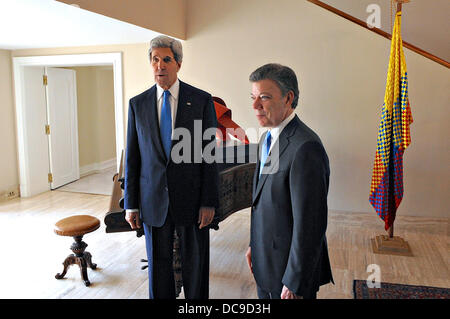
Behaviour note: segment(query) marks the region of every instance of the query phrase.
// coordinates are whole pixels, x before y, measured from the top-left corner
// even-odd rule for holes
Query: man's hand
[[[281,299],[302,299],[302,297],[296,295],[285,286],[283,286],[281,295]]]
[[[199,215],[198,222],[199,224],[200,222],[199,229],[202,229],[204,227],[209,225],[213,220],[215,213],[215,208],[211,207],[201,207],[199,211]]]
[[[252,273],[253,273],[252,263],[251,258],[251,247],[248,247],[248,249],[245,255],[247,262],[249,268]]]
[[[132,229],[140,228],[142,227],[140,218],[139,213],[139,211],[128,212],[127,210],[125,217],[125,220],[128,222]]]

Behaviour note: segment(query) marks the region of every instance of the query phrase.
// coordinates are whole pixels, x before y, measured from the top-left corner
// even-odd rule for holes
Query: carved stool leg
[[[80,269],[80,273],[83,280],[85,284],[85,286],[90,286],[90,282],[87,275],[87,264],[84,258],[82,257],[76,257],[77,261],[78,266],[79,264]]]
[[[92,269],[95,270],[97,266],[97,264],[93,263],[92,262],[92,255],[88,252],[84,252],[84,259],[86,260],[87,266],[88,266]]]
[[[57,273],[55,276],[56,279],[62,279],[66,274],[68,269],[71,265],[76,263],[75,259],[76,259],[75,255],[73,254],[72,254],[68,256],[63,263],[64,267],[63,272],[61,273]]]
[[[90,284],[87,273],[87,266],[94,270],[96,269],[97,265],[94,263],[92,263],[92,256],[89,252],[85,252],[85,250],[88,245],[82,241],[82,236],[73,237],[75,241],[70,247],[74,254],[69,255],[66,259],[63,264],[64,265],[64,269],[62,273],[58,273],[55,277],[57,279],[62,279],[65,275],[70,265],[75,264],[79,265],[81,276],[86,286],[89,286]]]

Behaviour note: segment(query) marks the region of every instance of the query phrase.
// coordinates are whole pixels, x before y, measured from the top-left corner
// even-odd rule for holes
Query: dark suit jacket
[[[150,226],[162,227],[168,213],[168,211],[176,225],[191,225],[197,223],[199,207],[218,207],[218,171],[215,163],[206,163],[202,158],[202,152],[205,146],[215,142],[215,135],[209,136],[206,140],[202,139],[204,131],[209,128],[217,128],[217,121],[213,102],[210,94],[180,81],[177,113],[174,129],[181,128],[191,136],[184,135],[179,141],[172,140],[172,148],[177,147],[177,153],[191,158],[186,162],[176,163],[167,159],[162,146],[157,110],[156,85],[144,92],[132,98],[129,103],[124,192],[124,209],[139,208],[142,221]],[[202,120],[201,130],[194,134],[194,120]]]
[[[317,292],[320,285],[333,281],[331,271],[325,234],[327,225],[327,197],[329,182],[329,168],[328,157],[319,137],[296,116],[283,130],[274,145],[265,166],[272,165],[272,170],[258,178],[260,162],[258,158],[254,179],[252,212],[251,217],[251,239],[250,244],[254,277],[259,286],[273,292],[283,284],[296,294],[302,296]],[[261,137],[260,148],[265,137]]]

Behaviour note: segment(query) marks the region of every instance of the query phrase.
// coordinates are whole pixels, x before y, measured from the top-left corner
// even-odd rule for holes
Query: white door
[[[21,185],[21,195],[30,196],[44,192],[49,190],[48,174],[49,172],[49,159],[48,144],[45,126],[47,122],[46,113],[46,103],[45,88],[43,79],[44,71],[44,67],[34,67],[28,66],[22,68],[22,79],[21,84],[23,89],[20,95],[22,106],[22,112],[17,113],[21,119],[18,123],[25,123],[18,132],[22,134],[18,137],[25,143],[20,144],[19,152],[23,157],[27,159],[27,166],[22,162],[20,163]]]
[[[76,76],[75,71],[67,69],[46,67],[47,83],[46,89],[47,97],[47,119],[49,126],[50,134],[48,135],[50,172],[52,173],[51,190],[71,182],[79,179],[78,131],[77,118]]]

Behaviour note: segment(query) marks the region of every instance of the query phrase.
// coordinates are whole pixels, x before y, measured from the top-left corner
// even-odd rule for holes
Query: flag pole
[[[397,4],[397,8],[396,13],[401,12],[402,8],[402,4],[410,2],[410,0],[394,0]],[[387,231],[388,233],[389,238],[393,238],[394,236],[394,221]]]
[[[395,1],[397,4],[397,9],[396,11],[397,13],[401,11],[402,9],[402,4],[404,3],[408,3],[411,1],[409,0],[392,0]]]
[[[400,237],[396,236],[394,238],[394,220],[391,225],[387,230],[388,236],[384,235],[377,236],[371,239],[373,253],[396,255],[409,256],[413,256],[410,248],[408,243]],[[396,14],[402,11],[402,4],[410,2],[410,0],[391,0],[397,2],[397,7]],[[389,185],[390,189],[389,193],[392,194],[394,193],[393,184],[393,172],[389,172],[391,184]],[[395,199],[390,196],[388,205],[395,211],[396,209]],[[391,157],[393,153],[393,148],[392,148],[390,153]],[[392,142],[390,147],[393,147]]]

